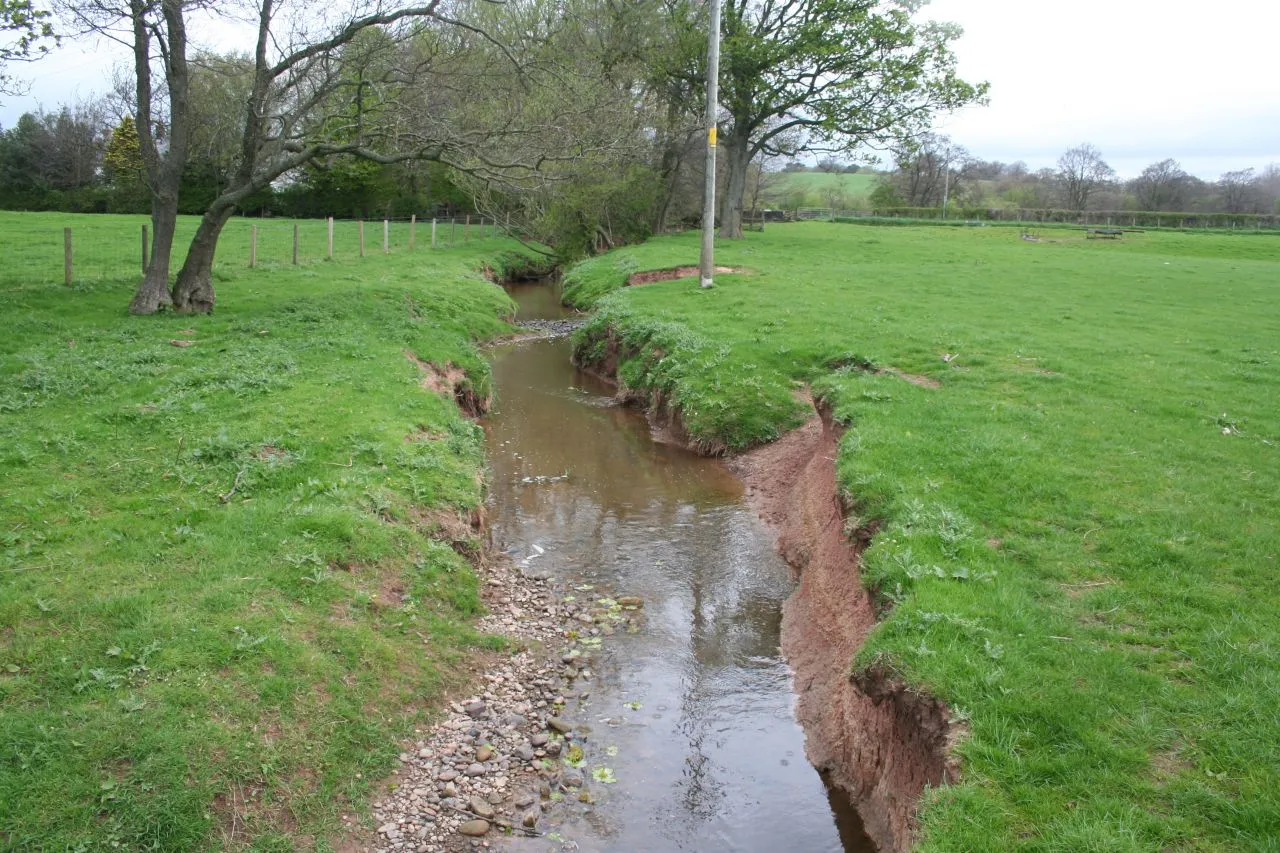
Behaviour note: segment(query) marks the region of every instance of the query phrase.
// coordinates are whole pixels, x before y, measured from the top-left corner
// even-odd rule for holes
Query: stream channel
[[[501,846],[518,851],[726,851],[815,853],[874,850],[846,796],[828,788],[804,755],[804,735],[793,714],[792,675],[779,650],[782,603],[795,584],[789,569],[773,549],[773,535],[745,502],[742,486],[723,463],[655,440],[643,414],[615,403],[611,386],[573,367],[568,336],[503,344],[491,353],[497,404],[485,423],[492,476],[490,515],[495,546],[508,552],[518,564],[574,588],[575,596],[634,595],[645,600],[643,631],[608,637],[593,662],[591,680],[579,681],[562,716],[590,726],[584,771],[593,806],[567,798],[538,827],[552,839],[512,839]],[[543,283],[508,286],[524,320],[564,318],[557,286]],[[606,767],[617,781],[605,784],[590,773]]]

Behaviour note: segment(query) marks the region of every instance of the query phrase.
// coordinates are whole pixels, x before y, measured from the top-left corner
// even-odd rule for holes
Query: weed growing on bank
[[[862,570],[886,612],[853,667],[885,666],[944,699],[969,725],[962,782],[929,793],[922,810],[922,850],[1036,850],[1267,849],[1280,834],[1280,606],[1274,581],[1280,553],[1280,342],[1280,241],[1261,236],[1135,234],[1113,243],[1062,230],[1035,244],[1006,229],[874,228],[796,223],[718,246],[717,262],[746,267],[705,292],[691,279],[620,289],[630,272],[689,264],[697,258],[697,235],[669,237],[586,262],[566,275],[568,298],[598,311],[576,343],[582,359],[615,351],[625,383],[681,405],[691,434],[706,446],[748,447],[795,424],[791,393],[808,384],[847,426],[837,466],[852,528],[876,527]]]

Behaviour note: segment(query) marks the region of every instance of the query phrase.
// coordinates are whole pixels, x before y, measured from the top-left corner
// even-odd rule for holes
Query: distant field
[[[834,188],[843,194],[846,202],[838,207],[862,207],[867,205],[867,198],[874,189],[881,177],[877,172],[861,171],[853,174],[841,174],[814,172],[778,173],[772,176],[765,192],[770,204],[789,208],[798,207],[832,207],[831,198],[823,193]]]
[[[698,257],[697,234],[663,238],[586,262],[566,275],[568,298],[597,308],[578,345],[587,357],[620,340],[620,374],[632,388],[659,390],[696,441],[740,448],[772,439],[804,418],[792,394],[805,383],[826,398],[847,428],[838,459],[840,483],[861,521],[876,520],[879,531],[866,552],[862,579],[880,594],[888,614],[851,667],[885,666],[947,701],[973,732],[961,746],[963,779],[928,795],[921,814],[923,851],[1275,851],[1280,834],[1280,331],[1280,236],[1150,233],[1104,242],[1062,229],[1033,244],[1007,228],[884,227],[798,222],[717,246],[717,262],[746,266],[747,274],[718,276],[711,291],[687,279],[619,289],[630,272],[688,264]],[[919,387],[874,368],[928,376],[939,388]]]

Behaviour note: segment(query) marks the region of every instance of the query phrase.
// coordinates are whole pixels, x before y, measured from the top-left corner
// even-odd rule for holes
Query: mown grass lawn
[[[214,316],[129,317],[132,271],[75,286],[22,283],[9,268],[0,287],[0,778],[0,845],[6,849],[83,850],[325,849],[342,828],[341,816],[363,814],[369,788],[393,763],[402,741],[493,641],[467,627],[481,608],[475,575],[430,519],[467,513],[482,500],[483,438],[450,400],[422,389],[419,368],[404,355],[465,366],[479,391],[487,390],[488,371],[472,343],[503,332],[511,301],[475,270],[511,245],[496,239],[445,249],[292,266],[285,261],[244,269],[247,223],[233,222],[215,277],[220,301]],[[2,239],[23,246],[70,218],[80,233],[116,227],[120,242],[136,247],[137,223],[132,218],[2,215]]]
[[[628,356],[619,370],[627,384],[664,390],[697,441],[740,448],[772,439],[804,417],[792,391],[811,384],[848,426],[838,459],[840,480],[859,524],[880,524],[865,558],[864,577],[890,608],[853,667],[884,664],[946,700],[973,732],[961,746],[964,780],[928,795],[922,811],[922,850],[1027,850],[1045,851],[1276,850],[1280,832],[1280,397],[1280,241],[1274,237],[1164,233],[1127,235],[1123,241],[1087,241],[1080,232],[1053,231],[1042,244],[1022,241],[1014,229],[892,228],[802,223],[719,244],[717,261],[747,268],[703,292],[689,279],[617,290],[630,272],[697,262],[697,234],[665,238],[589,261],[569,273],[567,297],[598,312],[577,342],[582,356],[599,354],[612,334]],[[939,384],[933,389],[882,371],[889,369]]]

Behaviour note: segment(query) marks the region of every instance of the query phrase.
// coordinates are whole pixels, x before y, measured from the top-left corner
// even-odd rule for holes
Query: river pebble
[[[577,792],[585,791],[586,772],[560,764],[564,744],[580,744],[589,728],[565,709],[566,696],[579,697],[586,668],[600,648],[596,639],[582,645],[586,625],[616,624],[621,630],[641,615],[599,605],[599,599],[579,600],[543,579],[529,577],[511,560],[495,559],[480,572],[484,577],[483,594],[490,613],[478,621],[478,631],[506,636],[517,651],[477,676],[473,694],[448,705],[445,719],[419,734],[420,740],[400,745],[400,769],[382,798],[373,804],[374,837],[360,839],[357,848],[382,853],[463,853],[488,844],[494,832],[541,836],[543,820],[555,821],[561,793],[579,809],[593,798],[580,799]]]

